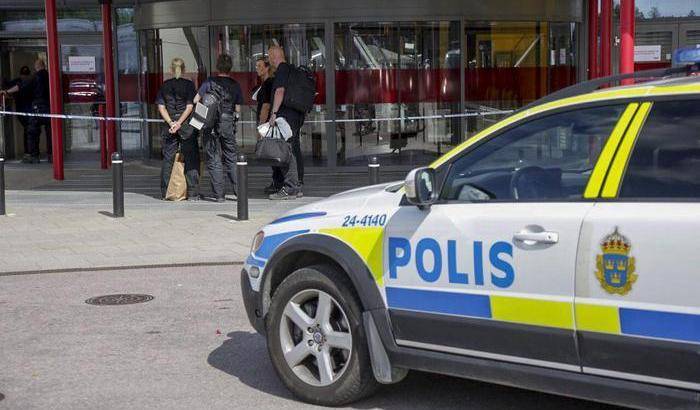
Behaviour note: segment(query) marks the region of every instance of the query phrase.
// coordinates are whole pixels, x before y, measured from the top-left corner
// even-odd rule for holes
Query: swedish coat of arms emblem
[[[625,295],[630,291],[639,276],[635,273],[635,258],[630,256],[631,244],[630,240],[619,232],[616,226],[614,232],[604,237],[600,245],[603,253],[596,256],[597,268],[595,274],[603,289],[607,292],[612,294]]]

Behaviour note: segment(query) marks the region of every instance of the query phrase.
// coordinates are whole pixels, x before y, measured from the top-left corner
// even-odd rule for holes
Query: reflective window
[[[283,47],[288,62],[298,66],[307,66],[316,73],[318,93],[314,110],[306,116],[306,122],[301,131],[301,149],[307,163],[322,165],[325,161],[325,125],[312,121],[325,119],[325,61],[324,28],[322,24],[285,24],[283,25],[238,25],[220,26],[212,28],[212,51],[211,56],[212,66],[220,53],[227,53],[232,57],[233,65],[231,76],[240,83],[246,102],[241,112],[241,118],[246,123],[239,123],[237,141],[242,152],[252,154],[258,137],[256,125],[252,123],[256,120],[256,105],[252,99],[253,94],[260,82],[255,71],[255,64],[258,58],[266,56],[270,46],[277,45]]]
[[[588,180],[603,147],[626,105],[617,105],[584,109],[556,114],[531,121],[498,135],[479,146],[456,161],[450,170],[443,194],[446,199],[464,201],[487,200],[515,201],[552,200],[573,200],[582,198]]]
[[[63,6],[58,8],[57,13],[57,27],[59,32],[102,32],[101,13],[98,7],[88,7],[78,8],[74,6],[67,7]],[[46,29],[45,20],[45,15],[43,9],[21,10],[4,9],[6,10],[0,10],[0,31],[19,33],[25,33],[29,32],[44,33]]]
[[[446,147],[460,141],[459,120],[435,119],[373,120],[378,119],[436,116],[456,113],[459,109],[459,22],[440,22],[360,23],[340,23],[335,26],[336,74],[335,78],[337,119],[353,121],[337,123],[338,164],[365,164],[369,155],[379,155],[383,164],[423,164],[447,151]]]
[[[700,198],[700,126],[700,101],[696,100],[655,102],[651,112],[638,138],[628,165],[619,197],[624,198]]]
[[[148,106],[146,111],[149,118],[160,118],[155,102],[156,95],[164,81],[172,77],[170,66],[173,58],[178,57],[183,59],[185,63],[185,71],[182,76],[193,81],[197,87],[205,80],[210,70],[210,40],[208,27],[186,27],[168,29],[150,30],[144,33],[143,40],[141,44],[141,55],[145,57],[147,63],[146,72],[142,79],[143,95]],[[158,159],[161,154],[160,137],[162,129],[161,124],[150,123],[147,128],[150,141],[150,155]]]
[[[575,83],[577,63],[575,29],[575,23],[517,22],[467,22],[466,30],[465,91],[466,109],[479,112],[499,110],[512,110],[523,106],[554,91]],[[490,116],[467,118],[467,135],[468,137],[503,118],[503,116]]]
[[[139,53],[137,32],[134,27],[133,18],[133,8],[116,8],[115,13],[117,36],[117,58],[116,62],[118,73],[119,98],[121,106],[121,116],[126,117],[137,118],[142,116],[143,105],[140,97],[141,85],[139,81]],[[137,122],[122,122],[118,128],[121,135],[122,147],[123,151],[139,151],[143,148],[142,129],[142,124]]]
[[[492,22],[490,23],[470,23],[467,27],[467,49],[465,99],[476,108],[505,109],[518,108],[547,94],[574,83],[576,78],[575,73],[576,60],[575,55],[574,25],[569,23],[554,23],[524,22],[520,23]]]
[[[635,2],[635,12],[637,20],[649,20],[672,17],[680,18],[685,17],[696,17],[700,12],[700,0],[645,0]],[[619,16],[620,0],[614,0],[615,17]]]

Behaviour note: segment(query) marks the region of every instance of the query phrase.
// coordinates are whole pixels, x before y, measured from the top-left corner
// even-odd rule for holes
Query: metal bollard
[[[242,154],[238,156],[236,165],[237,185],[237,219],[241,221],[249,219],[248,204],[248,181],[247,160],[245,155]]]
[[[369,185],[374,185],[379,184],[379,169],[380,165],[376,156],[370,158],[368,166],[369,174]]]
[[[0,151],[0,216],[1,216],[6,214],[5,197],[5,178],[4,169],[5,161],[4,154]]]
[[[113,174],[113,216],[117,218],[124,217],[124,183],[123,160],[119,152],[112,153],[111,161]]]

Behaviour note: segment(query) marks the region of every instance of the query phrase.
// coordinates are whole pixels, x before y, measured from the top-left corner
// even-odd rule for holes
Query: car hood
[[[316,212],[322,212],[329,215],[341,213],[354,212],[359,212],[359,210],[374,205],[382,205],[380,206],[394,205],[398,206],[403,195],[402,180],[393,182],[364,187],[342,192],[320,200],[313,203],[296,208],[281,216],[280,219],[293,215]]]

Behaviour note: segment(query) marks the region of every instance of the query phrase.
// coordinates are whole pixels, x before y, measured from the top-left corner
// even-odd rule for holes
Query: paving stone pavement
[[[288,210],[319,199],[308,197],[292,201],[273,202],[263,199],[251,199],[249,205],[250,221],[236,221],[236,202],[217,203],[205,201],[164,202],[142,194],[125,193],[125,218],[111,218],[112,197],[110,192],[81,192],[7,191],[7,215],[0,217],[0,273],[30,271],[177,264],[226,263],[243,261],[249,250],[251,239],[259,228]]]

